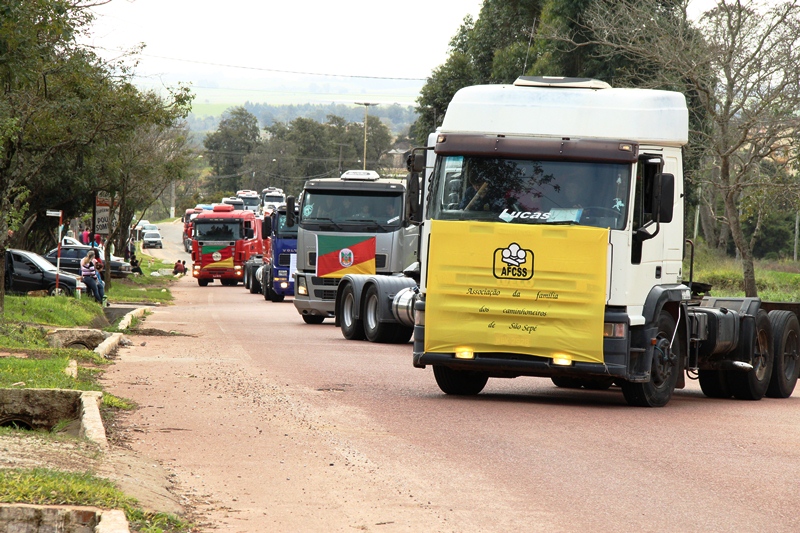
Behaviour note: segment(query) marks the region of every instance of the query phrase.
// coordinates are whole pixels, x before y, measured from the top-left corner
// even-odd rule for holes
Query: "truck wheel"
[[[763,310],[759,310],[754,320],[744,320],[741,328],[739,345],[733,353],[735,360],[749,361],[752,353],[753,370],[746,372],[732,370],[727,372],[729,386],[734,397],[741,400],[760,400],[766,393],[772,373],[773,361],[773,338],[769,318],[767,312]]]
[[[395,335],[394,328],[395,324],[379,322],[379,311],[380,301],[378,288],[374,285],[370,285],[367,291],[364,301],[363,318],[365,335],[367,340],[378,343],[386,343],[391,342]]]
[[[489,379],[489,374],[485,372],[479,372],[471,370],[456,370],[439,365],[433,365],[433,375],[436,379],[436,383],[445,394],[453,394],[457,396],[474,396],[482,391]]]
[[[250,283],[249,290],[251,294],[255,294],[261,292],[261,284],[256,275],[251,272],[250,279]]]
[[[271,268],[268,277],[268,282],[266,285],[266,292],[271,302],[278,303],[284,301],[285,295],[277,293],[274,289],[274,281],[272,275]]]
[[[433,365],[433,371],[437,384],[444,393],[452,395],[477,395],[482,391],[488,380],[488,374],[484,372],[457,370],[452,369],[439,365]]]
[[[246,289],[251,289],[251,277],[250,270],[249,266],[245,266],[243,276],[243,285],[244,285]]]
[[[556,387],[562,388],[577,389],[581,388],[581,384],[579,380],[575,378],[566,377],[562,376],[551,376],[551,380]]]
[[[728,383],[726,372],[720,369],[699,369],[699,383],[702,391],[705,396],[711,398],[717,398],[726,399],[732,396]]]
[[[320,315],[303,314],[301,315],[303,319],[306,324],[322,324],[325,317]]]
[[[560,376],[552,376],[551,380],[557,387],[564,388],[577,389],[584,388],[588,390],[608,390],[614,383],[614,378],[575,378]]]
[[[363,340],[365,337],[363,321],[355,318],[358,303],[355,298],[355,292],[352,284],[348,283],[343,289],[340,307],[337,313],[339,314],[341,325],[341,330],[344,337],[349,340]]]
[[[795,314],[789,311],[777,310],[769,312],[768,316],[772,327],[774,355],[772,373],[766,396],[774,398],[787,398],[792,395],[796,385],[800,371],[800,365],[797,360],[800,352],[800,324]]]
[[[624,397],[629,405],[645,407],[661,407],[667,404],[671,397],[680,373],[681,354],[683,343],[679,334],[674,336],[674,343],[670,346],[676,327],[676,322],[668,312],[662,310],[658,318],[658,325],[657,342],[654,348],[650,381],[645,383],[622,381],[621,386]]]
[[[198,279],[198,282],[199,286],[205,287],[206,286],[209,284],[209,280],[207,279]]]

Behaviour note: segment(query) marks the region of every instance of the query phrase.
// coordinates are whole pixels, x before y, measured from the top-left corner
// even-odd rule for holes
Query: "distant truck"
[[[261,195],[261,209],[263,214],[268,215],[270,211],[286,203],[286,196],[282,188],[268,187],[262,190]]]
[[[349,170],[337,178],[312,179],[307,181],[299,201],[297,263],[294,305],[307,324],[318,324],[335,315],[337,287],[343,276],[350,273],[374,274],[388,276],[399,274],[409,265],[416,261],[418,228],[409,219],[404,209],[407,193],[405,180],[381,178],[375,171]],[[290,196],[287,200],[289,219],[286,224],[291,228],[295,223],[293,215],[294,198]]]
[[[235,210],[232,205],[217,204],[211,211],[204,211],[198,214],[193,221],[192,259],[193,263],[192,274],[200,286],[206,286],[215,279],[220,281],[223,285],[235,285],[243,279],[244,265],[253,255],[268,253],[269,241],[264,238],[262,221],[256,217],[254,211],[244,210]]]
[[[258,212],[259,212],[260,206],[260,200],[259,196],[257,192],[253,190],[238,190],[236,196],[236,197],[243,201],[243,209]]]
[[[798,380],[799,303],[764,302],[757,298],[716,298],[708,296],[708,287],[693,281],[684,270],[685,240],[682,148],[688,141],[688,111],[684,94],[644,89],[615,89],[598,80],[522,76],[512,85],[473,86],[459,90],[452,99],[436,138],[434,171],[423,188],[420,268],[413,273],[417,286],[392,293],[379,288],[386,296],[374,303],[414,328],[413,364],[420,369],[430,365],[439,388],[448,395],[480,394],[489,378],[546,377],[560,388],[606,389],[616,383],[630,406],[664,407],[687,378],[696,379],[706,397],[753,400],[790,397]]]
[[[269,226],[270,248],[270,254],[264,261],[256,276],[259,281],[262,293],[265,299],[274,302],[282,302],[286,296],[294,296],[294,276],[297,266],[297,225],[287,226],[287,205],[282,205],[265,218],[265,226]]]

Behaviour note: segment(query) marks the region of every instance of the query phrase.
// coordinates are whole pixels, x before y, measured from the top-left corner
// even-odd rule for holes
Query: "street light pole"
[[[360,102],[356,102],[355,105],[361,105],[365,106],[364,125],[364,137],[363,160],[363,170],[366,170],[366,165],[367,157],[366,159],[367,151],[367,130],[368,108],[370,106],[374,106],[379,105],[378,103]]]

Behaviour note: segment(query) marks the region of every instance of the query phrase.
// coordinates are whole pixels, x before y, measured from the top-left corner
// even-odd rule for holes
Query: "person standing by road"
[[[102,305],[103,305],[104,295],[103,287],[99,284],[95,262],[95,254],[94,250],[89,250],[84,258],[80,262],[81,273],[82,279],[91,292],[96,301]]]

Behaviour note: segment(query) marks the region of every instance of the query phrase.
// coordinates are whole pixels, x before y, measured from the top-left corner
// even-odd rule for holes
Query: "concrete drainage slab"
[[[2,504],[0,508],[0,531],[5,531],[17,533],[118,533],[129,532],[128,524],[124,514],[121,510],[104,510],[93,507],[59,506],[47,506],[23,504]]]
[[[33,429],[50,429],[60,422],[67,420],[78,420],[78,436],[97,443],[103,451],[109,448],[99,408],[102,397],[102,392],[58,389],[0,389],[0,424]],[[103,510],[91,507],[31,505],[27,504],[0,504],[0,531],[12,531],[16,533],[40,533],[56,531],[67,533],[129,533],[129,528],[123,510]],[[81,340],[89,337],[92,341],[79,343],[103,356],[107,356],[118,346],[123,334],[116,333],[104,338],[92,337],[89,331],[80,332]],[[143,316],[144,308],[130,310],[123,319],[127,328],[134,316]],[[65,333],[60,333],[65,336],[56,342],[62,345],[76,345],[75,339]]]

